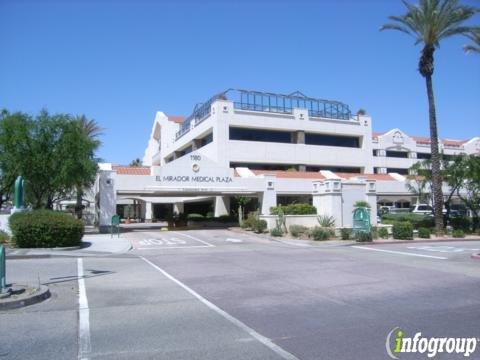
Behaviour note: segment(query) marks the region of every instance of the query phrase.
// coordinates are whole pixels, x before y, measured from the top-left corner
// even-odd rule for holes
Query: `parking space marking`
[[[239,239],[232,238],[228,238],[224,241],[228,242],[237,243],[243,243],[243,240]]]
[[[276,344],[270,339],[262,335],[239,320],[217,306],[206,299],[189,287],[147,259],[141,256],[138,257],[141,259],[172,281],[188,292],[209,308],[239,328],[245,331],[252,337],[273,351],[282,358],[286,360],[299,360],[297,357],[282,348]]]
[[[419,257],[429,258],[442,260],[446,260],[449,258],[436,256],[427,255],[412,253],[397,251],[380,249],[362,246],[352,246],[352,248],[375,251],[389,253],[395,254],[412,256]]]
[[[197,238],[190,235],[178,232],[174,234],[182,235],[189,238],[202,243],[208,246],[209,247],[214,247],[216,246],[203,240]]]
[[[79,344],[78,349],[78,360],[88,360],[88,355],[91,351],[90,327],[89,318],[89,308],[85,284],[83,264],[83,258],[77,258],[78,285],[79,293],[79,297],[78,301],[79,307],[79,323],[78,340]]]

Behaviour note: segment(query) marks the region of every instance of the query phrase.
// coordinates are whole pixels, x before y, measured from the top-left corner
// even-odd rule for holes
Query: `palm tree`
[[[468,45],[464,47],[464,50],[468,53],[472,52],[475,53],[480,54],[480,28],[475,28],[477,29],[474,29],[469,33],[465,35],[472,40],[474,44],[475,45]]]
[[[423,44],[419,64],[419,72],[425,78],[429,107],[429,118],[431,151],[433,198],[434,202],[435,224],[437,234],[443,234],[443,226],[442,205],[443,201],[442,186],[442,180],[440,170],[440,161],[436,115],[432,78],[434,70],[434,52],[439,46],[440,40],[456,35],[469,33],[474,28],[463,25],[465,21],[471,18],[478,11],[473,7],[459,4],[459,0],[421,0],[417,6],[404,1],[407,11],[404,15],[388,17],[393,22],[382,26],[380,30],[397,30],[412,36],[416,39],[415,44]]]
[[[103,134],[104,129],[98,124],[96,120],[92,119],[88,119],[84,114],[76,117],[75,119],[78,123],[84,135],[89,139],[94,142],[97,148],[101,145],[101,141],[97,138]],[[76,199],[75,212],[78,218],[81,219],[83,215],[83,206],[82,202],[85,188],[91,186],[91,184],[78,184],[76,187]]]

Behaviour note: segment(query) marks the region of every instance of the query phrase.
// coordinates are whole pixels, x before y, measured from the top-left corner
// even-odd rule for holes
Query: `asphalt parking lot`
[[[167,232],[153,230],[121,234],[131,241],[133,250],[123,255],[82,258],[82,275],[76,258],[59,258],[11,261],[11,278],[20,281],[31,271],[38,271],[43,283],[52,283],[55,296],[41,304],[0,315],[1,324],[15,324],[11,332],[2,325],[0,331],[0,359],[90,358],[95,359],[387,359],[386,338],[392,329],[399,327],[409,334],[421,331],[425,336],[446,337],[480,337],[480,261],[469,256],[480,247],[480,241],[312,247],[298,246],[225,230],[210,230]],[[79,309],[80,279],[84,281],[84,309]],[[35,340],[35,346],[20,346],[24,334]],[[427,355],[401,354],[400,359],[425,359]],[[435,359],[465,358],[461,355],[440,354]],[[85,327],[85,312],[88,308],[88,327]],[[480,350],[469,358],[480,358]],[[48,345],[54,338],[58,346]]]

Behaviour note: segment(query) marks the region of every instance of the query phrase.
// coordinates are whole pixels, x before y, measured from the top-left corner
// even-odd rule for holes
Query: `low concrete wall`
[[[288,229],[290,225],[302,225],[310,228],[319,225],[317,219],[317,215],[285,215],[285,221],[287,229]],[[260,219],[266,220],[268,229],[270,230],[276,227],[276,223],[277,217],[276,215],[260,215]]]

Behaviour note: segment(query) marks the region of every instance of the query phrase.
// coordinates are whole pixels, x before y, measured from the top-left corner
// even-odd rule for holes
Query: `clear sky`
[[[99,156],[109,162],[126,164],[136,157],[142,158],[156,110],[173,115],[189,115],[195,103],[205,101],[214,94],[231,87],[285,93],[298,90],[309,96],[344,101],[355,111],[363,107],[373,118],[374,130],[383,131],[397,127],[413,135],[428,135],[428,113],[424,80],[416,70],[420,48],[408,35],[391,31],[379,32],[379,27],[387,21],[387,16],[402,14],[405,10],[400,0],[360,0],[316,1],[310,0],[178,1],[82,1],[0,0],[0,108],[36,114],[42,107],[54,112],[82,113],[97,120],[106,130]],[[436,55],[435,86],[440,133],[442,137],[462,139],[480,135],[480,55],[466,55],[461,48],[468,42],[464,37],[445,41]],[[480,0],[463,0],[468,4],[480,7]],[[480,15],[471,23],[480,24]]]

